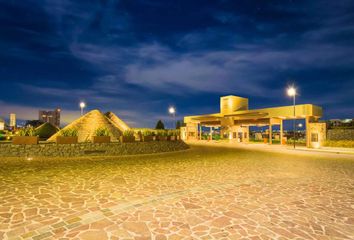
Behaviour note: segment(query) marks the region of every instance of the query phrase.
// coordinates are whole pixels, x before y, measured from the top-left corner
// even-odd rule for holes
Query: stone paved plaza
[[[92,157],[71,159],[27,159],[4,158],[0,160],[0,239],[190,239],[354,239],[354,156],[329,154],[285,153],[239,148],[229,148],[195,145],[189,150],[180,152],[141,156],[96,158]]]

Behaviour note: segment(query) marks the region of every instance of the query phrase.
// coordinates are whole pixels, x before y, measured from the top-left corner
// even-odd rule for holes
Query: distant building
[[[5,126],[5,121],[4,120],[0,118],[0,130],[4,130]]]
[[[331,119],[329,120],[330,126],[337,127],[335,126],[340,126],[342,124],[342,120],[340,119]]]
[[[53,111],[49,111],[41,110],[39,112],[39,116],[38,120],[42,122],[46,122],[50,123],[55,126],[58,127],[60,126],[60,114],[61,110],[58,108]]]
[[[16,128],[16,114],[12,113],[10,113],[10,119],[9,126],[12,128]]]
[[[352,127],[354,126],[354,122],[353,119],[331,119],[327,121],[329,129],[330,128],[343,128]]]

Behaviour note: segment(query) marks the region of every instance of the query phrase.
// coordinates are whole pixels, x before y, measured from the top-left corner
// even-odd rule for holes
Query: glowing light
[[[169,111],[170,114],[175,114],[176,110],[174,107],[169,107],[168,111]]]
[[[303,124],[299,123],[301,124],[298,124],[298,127],[301,127],[299,128],[303,127]]]
[[[86,106],[87,105],[83,102],[80,102],[79,107],[80,105],[81,113],[81,117],[84,113],[84,109]]]
[[[27,157],[28,162],[29,161],[33,160],[33,158],[31,157]]]
[[[287,94],[290,96],[295,96],[296,94],[296,89],[293,87],[289,87],[287,90]]]
[[[318,142],[314,143],[312,143],[313,148],[317,148],[316,149],[320,148],[320,143]]]

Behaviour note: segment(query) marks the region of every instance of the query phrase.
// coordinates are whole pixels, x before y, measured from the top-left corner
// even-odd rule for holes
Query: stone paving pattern
[[[28,161],[23,158],[1,158],[0,165],[0,239],[198,239],[354,239],[354,157],[296,155],[228,148],[194,146],[188,151],[154,155],[117,157],[109,157],[69,159],[35,159]]]

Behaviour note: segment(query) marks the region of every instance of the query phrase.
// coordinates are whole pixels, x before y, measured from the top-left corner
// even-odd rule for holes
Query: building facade
[[[46,122],[50,123],[55,126],[58,127],[60,127],[60,116],[61,110],[58,108],[53,111],[49,111],[41,110],[39,112],[39,116],[38,120],[42,122]]]
[[[16,128],[17,124],[16,126],[16,114],[14,113],[10,113],[9,124],[10,127],[12,128]]]
[[[4,120],[0,118],[0,130],[4,130],[5,128],[5,121]]]
[[[280,127],[280,143],[284,145],[283,120],[305,119],[306,125],[306,147],[320,147],[326,138],[326,124],[317,122],[322,115],[322,108],[318,106],[310,104],[304,104],[293,106],[283,106],[270,108],[256,109],[250,110],[248,107],[248,99],[236,96],[231,95],[220,97],[220,112],[211,114],[192,116],[186,116],[184,119],[185,127],[181,128],[181,137],[185,140],[200,140],[202,137],[202,127],[210,127],[210,135],[212,135],[214,128],[219,128],[221,137],[238,142],[249,142],[249,126],[257,126],[259,127],[268,126],[268,137],[267,142],[272,145],[273,137],[273,132],[272,128],[277,125]]]

